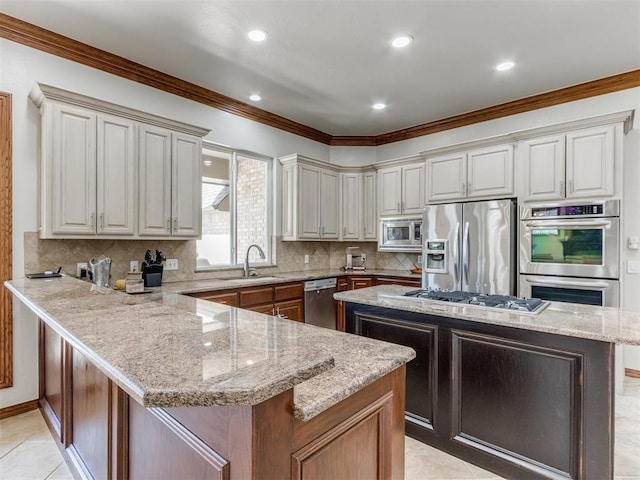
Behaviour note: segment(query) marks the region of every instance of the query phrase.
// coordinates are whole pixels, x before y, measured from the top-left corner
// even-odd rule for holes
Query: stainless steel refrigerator
[[[512,295],[516,295],[516,234],[517,222],[515,201],[507,199],[489,201],[432,205],[425,207],[423,219],[423,264],[422,287],[476,292],[480,293]]]

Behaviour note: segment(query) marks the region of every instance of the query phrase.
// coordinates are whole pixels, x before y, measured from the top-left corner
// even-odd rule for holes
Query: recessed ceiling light
[[[249,99],[256,102],[261,100],[261,96],[257,94],[253,94],[249,96]]]
[[[515,66],[515,62],[511,61],[506,61],[508,62],[504,62],[497,65],[496,68],[497,71],[506,71],[511,69]]]
[[[381,110],[386,108],[386,105],[383,103],[376,103],[372,105],[372,108],[376,110]]]
[[[204,160],[203,162],[205,166],[211,166],[212,164],[212,160]]]
[[[411,44],[414,40],[412,36],[408,35],[402,35],[402,36],[395,37],[391,43],[393,47],[398,48],[402,48],[407,46]]]
[[[255,42],[260,42],[265,41],[268,35],[266,31],[257,29],[253,30],[248,33],[248,38]]]

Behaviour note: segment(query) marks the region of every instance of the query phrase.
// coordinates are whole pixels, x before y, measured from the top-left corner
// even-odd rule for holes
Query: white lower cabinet
[[[158,117],[46,85],[38,85],[29,95],[42,113],[41,203],[40,238],[137,238],[151,236],[158,238],[189,238],[200,236],[201,158],[201,138],[207,130]],[[141,123],[142,118],[149,120],[154,126]]]

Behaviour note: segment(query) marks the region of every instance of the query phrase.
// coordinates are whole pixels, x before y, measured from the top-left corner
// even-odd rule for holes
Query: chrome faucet
[[[264,252],[260,246],[256,244],[251,244],[248,248],[246,252],[244,263],[244,278],[248,278],[249,276],[249,253],[252,247],[253,247],[257,248],[261,259],[265,259],[266,257]]]

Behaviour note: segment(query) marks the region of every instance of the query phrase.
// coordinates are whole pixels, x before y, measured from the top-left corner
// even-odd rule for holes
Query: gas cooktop
[[[475,292],[454,291],[423,289],[406,292],[403,296],[408,297],[455,303],[472,305],[503,309],[513,310],[526,313],[538,313],[548,306],[549,302],[536,298],[526,298],[504,295],[475,293]]]

